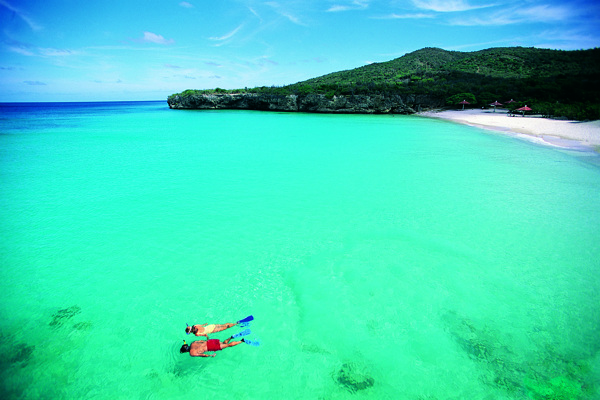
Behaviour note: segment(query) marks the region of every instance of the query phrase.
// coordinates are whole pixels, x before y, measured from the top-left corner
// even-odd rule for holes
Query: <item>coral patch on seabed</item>
[[[49,325],[57,327],[61,326],[67,321],[75,316],[81,312],[81,308],[76,305],[63,309],[58,310],[57,312],[53,314],[52,319]]]
[[[450,334],[459,346],[471,359],[487,369],[491,373],[483,378],[485,384],[496,387],[512,395],[534,399],[572,399],[587,398],[597,392],[595,382],[588,365],[590,360],[572,358],[553,350],[551,346],[541,347],[527,358],[522,359],[506,345],[502,344],[504,340],[501,334],[485,326],[478,326],[471,320],[454,312],[449,312],[442,316]]]
[[[26,366],[35,348],[35,345],[21,345],[18,349],[12,356],[9,361],[14,364],[19,363],[21,367]]]
[[[374,379],[362,367],[355,363],[344,363],[338,371],[334,375],[335,381],[341,386],[352,393],[372,387],[374,384]]]
[[[73,328],[76,330],[83,331],[87,331],[91,329],[92,325],[92,323],[88,321],[83,321],[85,322],[79,322],[73,325]]]

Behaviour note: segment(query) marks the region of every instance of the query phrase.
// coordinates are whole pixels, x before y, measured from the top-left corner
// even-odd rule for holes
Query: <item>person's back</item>
[[[207,350],[207,341],[194,341],[190,346],[190,351],[189,349],[190,356],[195,357],[203,356],[205,357],[209,355],[204,354]],[[214,354],[213,357],[215,356]]]

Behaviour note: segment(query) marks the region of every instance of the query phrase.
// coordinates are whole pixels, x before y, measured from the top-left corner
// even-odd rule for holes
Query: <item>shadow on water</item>
[[[71,352],[87,335],[94,325],[89,321],[81,321],[78,316],[83,312],[79,306],[74,305],[66,308],[61,308],[49,315],[49,322],[36,327],[36,333],[43,336],[43,344],[28,344],[17,338],[23,337],[25,328],[19,325],[12,328],[4,328],[0,333],[0,373],[2,384],[0,391],[0,398],[22,398],[30,389],[32,377],[40,372],[35,369],[48,364],[49,356],[54,360],[59,359],[58,355],[64,352]],[[57,376],[49,370],[43,370],[47,374],[52,375],[54,380],[61,380],[68,381],[69,375],[67,369]],[[56,385],[45,388],[45,394],[51,396],[60,392],[60,385]]]
[[[453,311],[448,311],[441,318],[447,330],[458,346],[469,358],[487,370],[482,376],[483,384],[499,389],[516,398],[547,399],[587,399],[597,394],[597,386],[590,366],[591,360],[568,356],[559,352],[549,343],[534,343],[533,354],[520,355],[509,346],[509,338],[485,325],[479,324]]]
[[[198,375],[202,374],[207,365],[206,361],[210,359],[190,357],[188,353],[182,354],[179,352],[182,342],[178,342],[168,347],[166,355],[164,354],[167,360],[167,364],[164,372],[169,375],[175,378],[183,378],[189,376]]]

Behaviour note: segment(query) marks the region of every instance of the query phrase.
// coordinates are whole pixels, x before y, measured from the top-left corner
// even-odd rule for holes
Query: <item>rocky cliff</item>
[[[410,95],[406,96],[394,95],[364,95],[328,96],[319,94],[299,95],[279,95],[248,93],[227,94],[195,94],[170,96],[168,102],[170,109],[238,109],[272,111],[331,113],[383,114],[389,113],[400,114],[412,114],[423,108],[439,107],[444,105],[426,96]]]

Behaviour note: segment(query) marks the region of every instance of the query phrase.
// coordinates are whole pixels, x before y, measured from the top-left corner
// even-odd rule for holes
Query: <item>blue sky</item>
[[[187,89],[236,88],[290,84],[329,73],[393,59],[424,47],[438,47],[448,50],[473,51],[492,47],[519,46],[572,50],[600,47],[600,2],[593,0],[582,1],[502,0],[481,1],[471,0],[265,0],[0,0],[0,101],[72,101],[161,100],[173,93]]]

